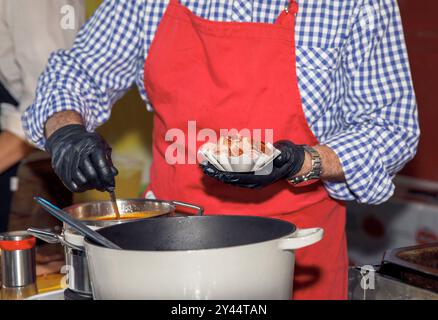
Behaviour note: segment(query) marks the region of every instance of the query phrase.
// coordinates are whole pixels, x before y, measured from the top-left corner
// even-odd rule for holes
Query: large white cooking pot
[[[242,216],[206,216],[195,217],[152,219],[104,228],[98,231],[125,250],[117,250],[104,248],[86,239],[85,244],[91,278],[94,299],[290,299],[292,294],[292,285],[295,258],[294,251],[322,240],[323,232],[322,228],[298,229],[293,224],[276,219]]]

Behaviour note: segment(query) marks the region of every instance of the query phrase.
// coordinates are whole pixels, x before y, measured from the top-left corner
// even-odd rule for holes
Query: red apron
[[[302,187],[292,187],[284,180],[259,190],[245,189],[224,184],[204,175],[197,164],[193,164],[197,149],[206,141],[196,141],[195,134],[203,129],[212,129],[219,135],[220,129],[273,129],[274,141],[285,139],[301,144],[316,145],[317,141],[307,124],[303,111],[297,82],[294,32],[295,14],[298,8],[296,2],[291,2],[288,12],[283,11],[274,24],[260,23],[210,21],[197,16],[176,0],[171,0],[160,22],[145,63],[144,78],[146,91],[155,111],[153,137],[153,163],[151,167],[149,190],[159,199],[173,199],[203,205],[207,214],[223,214],[254,215],[278,218],[292,222],[300,228],[321,227],[325,229],[324,239],[315,245],[296,251],[296,268],[294,282],[294,299],[342,299],[347,297],[347,259],[345,235],[345,208],[343,204],[330,198],[322,184],[318,183]],[[165,158],[167,147],[178,145],[186,153],[187,164],[169,164]],[[166,141],[166,133],[173,129],[184,135],[184,141],[178,140]],[[196,121],[196,129],[188,127],[188,121]]]

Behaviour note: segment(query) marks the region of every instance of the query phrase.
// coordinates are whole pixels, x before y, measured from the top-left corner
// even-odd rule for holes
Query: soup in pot
[[[119,221],[120,220],[141,219],[145,218],[149,218],[161,215],[164,213],[157,211],[138,211],[140,212],[125,213],[121,213]],[[87,218],[87,220],[92,221],[102,221],[117,220],[114,214],[105,216],[97,217],[93,217]]]

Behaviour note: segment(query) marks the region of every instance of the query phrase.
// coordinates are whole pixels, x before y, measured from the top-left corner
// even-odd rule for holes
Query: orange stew
[[[125,213],[121,213],[120,218],[120,220],[137,219],[148,218],[156,216],[163,214],[162,213],[158,211],[143,211],[141,212]],[[108,216],[97,217],[93,217],[87,218],[87,220],[104,221],[112,220],[116,220],[114,215],[106,215]]]

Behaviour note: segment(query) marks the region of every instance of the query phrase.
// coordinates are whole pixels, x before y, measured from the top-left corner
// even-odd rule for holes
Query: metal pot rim
[[[157,217],[170,214],[174,212],[176,208],[175,204],[171,201],[163,200],[147,199],[139,198],[126,198],[122,199],[117,199],[118,204],[120,202],[143,203],[147,203],[162,204],[168,210],[158,213],[153,217]],[[102,220],[90,219],[84,219],[78,218],[83,222],[87,224],[96,226],[100,227],[104,227],[116,224],[124,223],[134,221],[138,221],[151,218],[152,217],[145,217],[143,218],[121,219]],[[68,213],[73,214],[73,212],[79,208],[89,205],[93,205],[106,204],[110,202],[110,200],[99,200],[95,201],[91,201],[80,203],[74,204],[63,209]],[[72,228],[70,228],[64,224],[64,230],[68,230]],[[97,214],[96,217],[100,217]]]
[[[166,200],[135,198],[123,198],[121,199],[117,199],[117,202],[125,201],[140,202],[161,203],[167,204],[173,208],[174,210],[175,208],[175,204],[171,201]],[[69,212],[69,213],[73,210],[79,207],[89,204],[96,204],[107,203],[111,201],[109,200],[97,200],[95,201],[91,201],[80,203],[74,204],[64,208],[63,210]],[[82,220],[85,221],[87,220]]]

